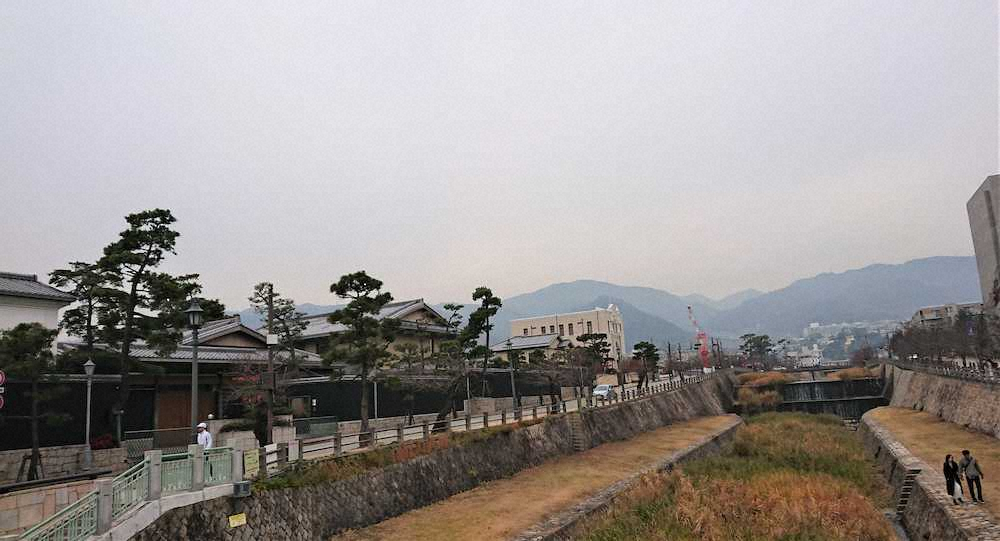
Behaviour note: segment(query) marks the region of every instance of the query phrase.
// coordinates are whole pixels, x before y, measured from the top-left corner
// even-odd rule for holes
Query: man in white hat
[[[213,447],[213,439],[211,433],[207,429],[207,424],[204,422],[202,422],[197,425],[197,443],[205,449],[209,449]]]

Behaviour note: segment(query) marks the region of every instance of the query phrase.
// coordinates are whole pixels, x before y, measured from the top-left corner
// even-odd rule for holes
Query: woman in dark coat
[[[948,495],[952,497],[953,503],[957,505],[964,502],[958,463],[953,460],[952,455],[946,455],[943,467],[943,471],[946,482],[946,488]]]

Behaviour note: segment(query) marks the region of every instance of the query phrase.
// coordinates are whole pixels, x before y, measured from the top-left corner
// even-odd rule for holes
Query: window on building
[[[523,331],[523,335],[527,336],[529,334],[529,330],[528,328],[524,328]]]
[[[574,325],[573,323],[569,323],[568,326],[569,335],[572,336],[574,335]]]
[[[559,335],[564,335],[565,333],[565,328],[563,324],[560,324],[559,327]]]
[[[549,333],[551,334],[555,334],[555,327],[554,325],[550,325],[549,328]]]
[[[590,334],[593,332],[592,326],[592,322],[591,321],[587,321],[586,324],[587,329],[587,333]]]

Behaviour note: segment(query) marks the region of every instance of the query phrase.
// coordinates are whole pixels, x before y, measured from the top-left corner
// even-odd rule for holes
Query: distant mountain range
[[[716,300],[700,295],[679,296],[660,289],[619,285],[590,280],[554,284],[536,291],[503,299],[503,307],[495,319],[494,339],[501,340],[509,335],[510,321],[519,318],[584,310],[616,304],[622,312],[628,349],[639,341],[647,340],[657,344],[689,342],[694,333],[688,318],[687,306],[692,307],[704,329],[712,335],[732,338],[748,332],[798,336],[810,322],[829,323],[907,319],[920,307],[955,302],[974,302],[980,300],[975,259],[971,257],[933,257],[892,265],[879,264],[841,273],[827,273],[797,281],[784,288],[766,293],[750,289]],[[309,315],[335,310],[335,305],[302,304],[298,308]],[[240,312],[245,323],[252,326],[260,325],[260,317],[248,309]],[[471,302],[466,302],[465,316],[473,309]]]

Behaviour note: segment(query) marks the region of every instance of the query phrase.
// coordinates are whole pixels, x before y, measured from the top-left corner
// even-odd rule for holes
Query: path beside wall
[[[892,395],[890,405],[896,407],[909,408],[930,413],[942,419],[998,437],[1000,436],[1000,386],[902,369],[893,365],[886,365],[887,376],[891,375]]]
[[[489,481],[506,477],[555,457],[574,453],[570,415],[555,415],[537,424],[508,431],[499,431],[482,440],[437,451],[429,455],[337,482],[301,487],[265,491],[244,499],[222,498],[172,510],[134,537],[139,541],[184,537],[191,540],[306,540],[323,539],[347,528],[361,528],[444,499]],[[640,433],[694,417],[723,414],[730,405],[734,378],[728,371],[702,382],[674,391],[580,413],[584,446],[588,448],[607,442],[623,440]],[[239,513],[246,513],[247,524],[230,530],[227,517]]]
[[[902,490],[907,470],[921,470],[914,483],[911,495],[902,517],[902,524],[913,541],[952,541],[1000,541],[1000,525],[995,524],[991,516],[980,508],[972,505],[956,507],[944,491],[944,476],[936,465],[932,467],[915,457],[869,412],[862,419],[859,429],[866,450],[886,477],[893,491],[893,500],[897,501]]]

